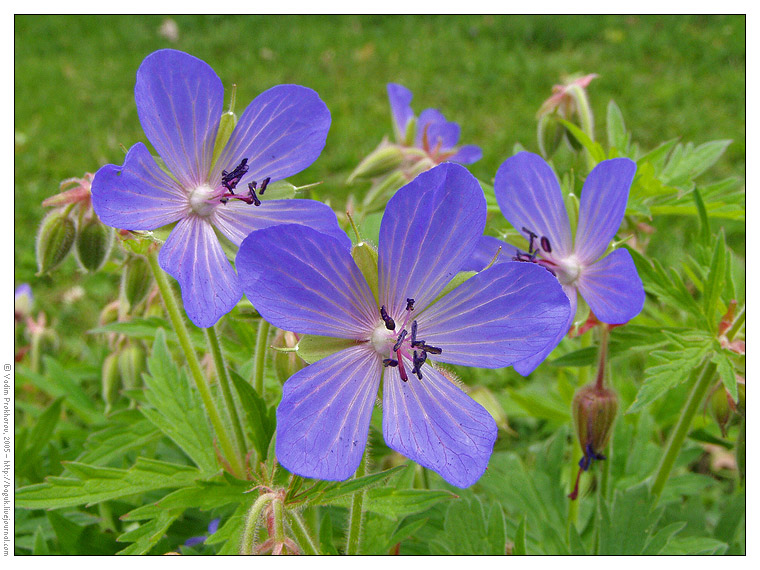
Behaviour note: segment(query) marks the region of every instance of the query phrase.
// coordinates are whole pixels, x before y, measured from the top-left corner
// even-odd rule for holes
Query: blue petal
[[[243,189],[252,179],[258,182],[267,177],[274,181],[288,177],[302,171],[318,158],[325,144],[331,121],[330,112],[317,93],[311,89],[296,85],[278,85],[262,93],[249,104],[240,118],[228,142],[214,167],[215,177],[220,175],[222,169],[230,170],[235,168],[244,158],[248,159],[248,171],[238,185]]]
[[[109,164],[102,167],[96,173],[91,186],[93,209],[102,222],[113,227],[130,230],[152,230],[174,222],[184,216],[188,209],[188,199],[178,184],[160,169],[143,143],[137,143],[128,152],[123,166]]]
[[[533,356],[514,364],[513,369],[523,376],[527,376],[544,361],[549,354],[555,349],[568,332],[572,324],[575,317],[577,306],[577,293],[575,287],[563,286],[563,289],[570,303],[570,309],[564,326],[560,327],[556,336],[544,349]]]
[[[442,349],[442,353],[434,358],[438,361],[460,365],[493,368],[508,366],[540,352],[560,334],[564,333],[570,310],[569,302],[558,281],[549,271],[535,264],[518,262],[502,262],[472,277],[417,316],[418,336],[428,344]]]
[[[460,271],[481,271],[491,263],[500,247],[502,248],[497,261],[502,261],[511,260],[514,248],[506,243],[494,237],[484,235],[480,237],[479,241],[461,268]]]
[[[379,284],[381,303],[386,305],[392,317],[399,316],[405,307],[407,298],[415,298],[417,309],[421,309],[431,302],[459,270],[475,246],[484,229],[486,217],[485,197],[477,181],[463,166],[452,163],[445,163],[419,175],[416,179],[399,190],[388,203],[381,224],[379,240]]]
[[[219,78],[210,66],[198,58],[176,50],[165,49],[154,52],[146,58],[138,69],[135,96],[139,118],[147,137],[164,161],[168,168],[184,187],[193,188],[207,182],[210,170],[214,144],[223,106],[223,86]]]
[[[436,126],[446,125],[446,120],[443,114],[438,109],[434,109],[426,109],[421,112],[418,118],[416,127],[415,146],[421,148],[423,145],[423,136],[426,131],[428,132],[428,140],[431,148],[435,146],[435,141],[430,136],[430,128]],[[457,141],[458,139],[458,130],[457,132]]]
[[[546,236],[550,242],[553,256],[566,257],[572,252],[572,239],[569,222],[557,177],[547,163],[538,155],[526,152],[521,152],[503,162],[495,176],[494,189],[497,201],[505,217],[516,230],[524,234],[523,227],[542,237]]]
[[[595,315],[600,321],[611,324],[622,324],[637,316],[643,307],[645,296],[643,286],[630,253],[625,248],[620,248],[582,271],[578,283],[579,291]]]
[[[277,459],[287,470],[300,476],[330,480],[345,480],[355,472],[360,463],[366,444],[372,410],[377,394],[382,368],[379,355],[366,345],[346,349],[320,360],[296,373],[284,384],[282,400],[277,409],[277,427],[276,450]]]
[[[489,413],[437,370],[425,364],[422,368],[422,380],[412,375],[407,382],[402,381],[396,368],[386,368],[383,390],[383,435],[388,446],[423,466],[435,471],[451,484],[463,488],[473,485],[485,471],[497,436],[497,426]]]
[[[389,83],[387,89],[391,110],[396,138],[397,142],[404,142],[407,126],[409,121],[415,117],[410,105],[413,96],[411,91],[399,84]]]
[[[456,153],[447,160],[461,164],[471,164],[478,161],[482,158],[482,151],[480,147],[475,145],[465,145],[460,147]]]
[[[177,280],[181,287],[183,303],[189,319],[198,327],[211,327],[225,314],[233,308],[242,296],[236,275],[225,255],[212,227],[206,220],[194,216],[181,220],[174,228],[159,252],[159,265]]]
[[[625,212],[629,191],[636,169],[636,163],[626,158],[617,158],[600,162],[591,172],[585,181],[581,195],[578,225],[575,242],[575,250],[580,260],[588,264],[597,260],[604,252],[620,226]]]
[[[236,259],[236,264],[243,290],[250,301],[267,321],[282,329],[301,333],[367,340],[375,327],[382,323],[373,295],[344,242],[302,225],[287,224],[267,228],[253,232],[242,243]]]
[[[216,208],[214,212],[214,225],[231,241],[238,246],[253,231],[274,225],[285,224],[301,224],[333,237],[342,242],[347,250],[351,247],[351,241],[339,226],[334,211],[324,203],[306,199],[279,200],[263,201],[260,206],[256,207],[237,200],[233,200]]]
[[[192,537],[186,540],[184,544],[184,546],[189,547],[191,547],[204,543],[207,538],[205,535],[203,536],[198,536]]]

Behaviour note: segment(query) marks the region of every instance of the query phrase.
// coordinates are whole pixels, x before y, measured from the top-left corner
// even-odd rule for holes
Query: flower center
[[[558,265],[558,270],[556,274],[560,282],[564,285],[574,285],[581,273],[581,264],[575,255],[573,255],[560,261]]]
[[[373,331],[369,341],[379,354],[388,356],[382,361],[385,367],[398,367],[401,379],[406,382],[408,378],[404,361],[408,360],[412,364],[411,372],[422,379],[421,367],[426,362],[428,354],[442,354],[442,349],[428,345],[422,340],[417,338],[417,321],[413,319],[408,329],[407,329],[414,306],[414,299],[409,298],[407,302],[406,311],[403,322],[399,328],[396,323],[387,313],[385,306],[381,306],[380,313],[383,323],[378,325]]]
[[[214,209],[215,205],[212,200],[216,193],[215,190],[208,185],[202,185],[197,187],[190,192],[189,201],[193,212],[202,217],[206,217],[210,215]]]

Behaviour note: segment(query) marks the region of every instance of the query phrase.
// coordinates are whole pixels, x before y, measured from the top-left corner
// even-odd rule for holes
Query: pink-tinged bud
[[[94,175],[91,173],[86,173],[83,178],[70,178],[65,180],[60,183],[60,188],[61,192],[44,200],[41,204],[46,207],[52,207],[65,206],[71,204],[81,204],[81,207],[85,209],[89,208],[91,200],[91,185]]]
[[[594,460],[602,460],[607,458],[601,453],[609,442],[618,408],[618,399],[616,393],[611,389],[591,384],[578,390],[574,397],[572,405],[574,423],[580,446],[583,452],[583,456],[579,463],[579,468],[574,490],[569,496],[573,500],[577,498],[580,475],[582,471],[587,471]]]
[[[282,383],[306,366],[306,362],[296,353],[295,349],[298,344],[298,339],[294,333],[278,329],[272,343],[273,347],[289,349],[294,349],[288,352],[280,351],[275,351],[273,358],[275,370],[278,380]]]
[[[76,236],[76,227],[74,222],[65,211],[57,210],[48,214],[42,221],[37,235],[36,252],[39,274],[47,273],[62,263],[71,250]]]
[[[81,267],[86,271],[94,272],[100,269],[106,262],[110,254],[114,239],[113,229],[102,224],[97,217],[94,216],[82,222],[77,232],[76,239],[76,256]]]

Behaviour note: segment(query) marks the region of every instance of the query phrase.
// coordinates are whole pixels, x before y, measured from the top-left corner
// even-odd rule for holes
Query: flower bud
[[[730,397],[722,384],[718,384],[714,389],[710,397],[709,405],[710,413],[720,428],[723,437],[726,437],[726,428],[731,418],[732,414],[731,405],[729,401]]]
[[[294,374],[306,366],[306,362],[293,350],[292,352],[284,352],[275,350],[273,358],[274,366],[276,374],[280,382],[283,383]],[[296,349],[298,343],[298,339],[294,333],[278,329],[273,339],[272,346],[278,348]]]
[[[557,150],[562,142],[565,132],[565,128],[557,119],[556,112],[551,114],[541,115],[538,120],[537,136],[539,148],[542,156],[548,160]]]
[[[101,378],[102,390],[102,396],[106,406],[106,412],[107,414],[118,399],[121,386],[121,379],[119,371],[118,362],[119,355],[116,353],[110,353],[105,359],[103,363]]]
[[[381,143],[380,146],[367,156],[354,170],[349,177],[347,182],[350,184],[356,179],[370,179],[386,175],[400,167],[404,159],[404,155],[402,151],[398,146],[385,143]]]
[[[76,237],[76,256],[81,267],[87,271],[94,272],[101,268],[108,259],[113,243],[114,234],[113,229],[101,223],[98,218],[93,216],[89,219],[84,221],[79,228]]]
[[[572,405],[575,428],[584,457],[581,461],[580,465],[583,470],[587,470],[593,460],[606,458],[600,454],[609,441],[618,408],[618,399],[616,393],[610,389],[590,384],[578,390],[573,399]]]
[[[145,355],[143,349],[136,345],[128,345],[119,353],[118,360],[118,367],[122,382],[125,389],[132,389],[140,387],[142,384],[141,374],[145,366]]]
[[[387,201],[388,197],[410,181],[401,171],[394,171],[386,177],[374,183],[365,196],[362,203],[363,207],[366,211],[370,211],[374,208],[375,204],[383,203]]]
[[[36,253],[38,268],[38,275],[46,273],[58,266],[68,255],[74,243],[76,235],[76,228],[73,220],[69,218],[68,213],[62,210],[54,210],[43,219],[37,234]]]
[[[124,297],[128,302],[130,307],[134,307],[144,300],[149,292],[153,282],[151,269],[146,258],[141,256],[129,256],[126,261],[122,275],[121,286]]]

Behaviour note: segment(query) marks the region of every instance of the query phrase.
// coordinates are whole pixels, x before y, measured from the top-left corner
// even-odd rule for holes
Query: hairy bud
[[[146,298],[153,282],[152,275],[149,264],[146,258],[141,256],[129,256],[126,262],[122,275],[121,286],[124,297],[128,302],[131,307],[135,307]]]
[[[113,229],[101,223],[95,216],[82,223],[77,233],[76,240],[76,256],[81,267],[87,271],[94,272],[101,268],[108,259],[114,239],[114,234]]]
[[[103,363],[101,378],[102,384],[102,397],[106,405],[106,412],[107,414],[118,399],[121,386],[121,380],[119,372],[118,361],[119,355],[116,353],[111,353],[105,359]]]
[[[43,220],[37,233],[36,253],[38,268],[38,274],[43,274],[48,272],[60,265],[69,253],[74,243],[76,235],[76,229],[74,221],[69,217],[67,212],[60,210],[56,210],[47,215]]]

